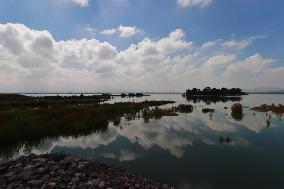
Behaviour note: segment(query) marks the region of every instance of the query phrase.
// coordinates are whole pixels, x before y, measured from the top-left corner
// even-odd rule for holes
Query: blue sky
[[[274,61],[270,68],[282,68],[284,57],[283,51],[284,41],[284,11],[283,13],[284,2],[279,0],[266,1],[262,0],[164,0],[58,0],[11,0],[0,2],[0,23],[4,25],[8,23],[18,24],[22,24],[29,29],[39,31],[46,30],[52,35],[52,39],[56,42],[74,39],[80,40],[85,39],[95,39],[101,42],[107,42],[116,48],[118,53],[127,50],[131,44],[137,44],[147,38],[157,41],[169,35],[169,33],[177,29],[181,29],[185,34],[182,40],[192,41],[194,48],[200,47],[205,43],[209,41],[218,41],[222,43],[229,41],[239,42],[253,38],[249,45],[237,51],[225,50],[219,47],[210,50],[206,53],[193,50],[189,53],[202,53],[202,57],[191,64],[195,65],[200,64],[204,64],[204,61],[212,56],[229,53],[234,53],[237,57],[234,62],[242,61],[256,54],[260,55],[264,59],[270,59]],[[260,82],[246,86],[250,88],[260,86]],[[131,29],[130,33],[121,34],[130,30],[126,29]],[[216,72],[222,74],[222,69]],[[267,83],[270,85],[274,83]]]
[[[21,0],[0,1],[0,19],[1,23],[5,23],[9,22],[16,23],[22,23],[34,29],[46,29],[50,31],[56,39],[60,40],[64,39],[85,37],[78,31],[87,25],[89,25],[99,30],[115,27],[119,25],[134,25],[144,29],[148,36],[155,37],[161,37],[176,28],[180,28],[186,31],[195,41],[200,43],[217,38],[228,38],[233,35],[237,37],[242,37],[256,35],[267,35],[271,46],[277,47],[277,43],[283,42],[284,38],[282,34],[284,30],[284,11],[283,13],[284,2],[279,0],[273,0],[268,2],[264,0],[237,0],[239,1],[216,0],[212,2],[205,8],[195,7],[182,8],[177,4],[176,0],[130,0],[126,1],[120,0],[90,0],[88,7],[83,7],[71,2],[64,2],[64,0]]]

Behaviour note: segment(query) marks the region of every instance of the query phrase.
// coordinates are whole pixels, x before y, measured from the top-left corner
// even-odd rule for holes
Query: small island
[[[203,89],[204,90],[194,88],[190,90],[191,89],[186,90],[185,96],[237,96],[246,95],[248,94],[244,92],[239,88],[230,88],[232,89],[222,88],[220,89],[207,87]]]
[[[225,102],[230,101],[234,102],[239,101],[243,98],[241,98],[242,95],[246,95],[248,94],[242,91],[242,90],[238,88],[231,88],[233,89],[222,88],[220,89],[207,87],[203,89],[203,90],[195,88],[186,90],[186,92],[182,94],[186,99],[190,102],[196,103],[203,102],[209,105],[209,104],[219,102]]]
[[[120,96],[124,98],[125,97],[130,97],[128,98],[133,97],[138,97],[149,96],[151,95],[146,95],[142,93],[131,93],[125,94],[127,93],[121,93],[121,95]]]

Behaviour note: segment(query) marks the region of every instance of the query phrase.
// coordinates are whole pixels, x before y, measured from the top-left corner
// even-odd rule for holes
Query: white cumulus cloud
[[[72,2],[77,4],[83,7],[87,7],[89,3],[89,0],[71,0]]]
[[[247,38],[240,40],[229,40],[224,42],[223,45],[224,47],[229,48],[234,48],[238,50],[241,50],[246,48],[252,44],[254,40],[265,38],[267,36],[255,36]]]
[[[260,54],[254,54],[244,59],[239,59],[238,54],[245,48],[225,48],[220,40],[213,44],[206,42],[210,48],[210,52],[204,51],[201,46],[197,46],[186,37],[185,31],[178,29],[174,30],[164,37],[155,40],[147,37],[136,44],[132,44],[124,50],[118,50],[116,46],[110,43],[99,41],[95,37],[88,39],[56,41],[50,32],[44,30],[38,31],[21,24],[0,24],[0,92],[35,92],[48,91],[52,92],[87,91],[115,92],[128,91],[183,91],[188,88],[209,86],[220,87],[234,87],[253,88],[261,86],[269,86],[274,87],[282,85],[284,78],[284,66],[274,64],[276,60],[264,57]]]
[[[120,27],[109,29],[108,29],[101,31],[101,34],[108,35],[118,34],[120,37],[124,38],[128,38],[133,36],[142,32],[142,30],[141,30],[135,26],[118,26]]]
[[[192,6],[205,7],[211,3],[211,0],[177,0],[177,3],[182,7],[190,7]]]

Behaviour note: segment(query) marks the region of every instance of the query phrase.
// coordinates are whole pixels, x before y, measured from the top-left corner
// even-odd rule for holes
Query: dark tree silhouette
[[[191,89],[186,90],[185,96],[220,96],[237,96],[246,95],[246,93],[242,92],[243,91],[239,88],[233,88],[229,89],[225,88],[218,89],[214,88],[212,89],[209,87],[207,87],[202,90],[194,88],[190,90]]]

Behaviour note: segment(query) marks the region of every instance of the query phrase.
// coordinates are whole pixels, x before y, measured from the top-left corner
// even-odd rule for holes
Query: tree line
[[[246,95],[245,91],[244,93],[240,88],[230,88],[232,89],[222,88],[220,89],[207,87],[203,89],[203,90],[195,88],[186,90],[186,93],[184,95],[188,97],[189,96],[237,96]]]

